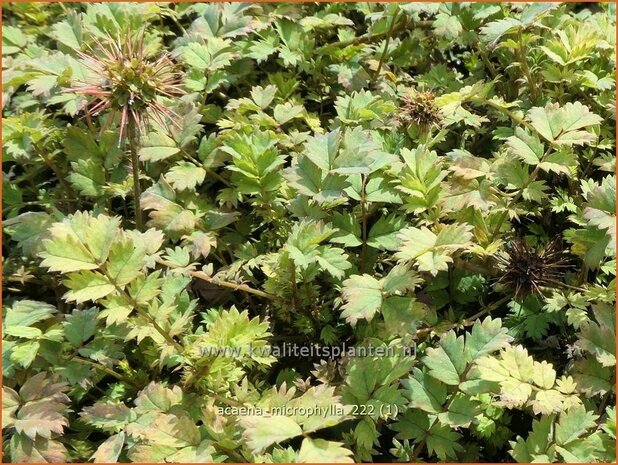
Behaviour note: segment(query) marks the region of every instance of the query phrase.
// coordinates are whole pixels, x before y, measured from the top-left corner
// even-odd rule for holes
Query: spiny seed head
[[[397,122],[402,125],[407,126],[414,124],[422,128],[428,128],[433,125],[439,125],[442,120],[442,115],[440,109],[436,106],[435,99],[435,95],[429,91],[422,92],[416,91],[412,91],[402,98],[402,103],[399,114],[397,116]]]
[[[498,285],[512,291],[517,299],[522,299],[531,294],[543,295],[543,288],[560,288],[566,270],[570,265],[564,251],[560,237],[557,237],[544,246],[531,247],[521,238],[516,239],[506,245],[502,256],[498,256],[498,260],[501,271],[501,275],[498,281]]]
[[[159,102],[158,97],[174,97],[183,93],[179,86],[180,76],[174,64],[166,53],[154,58],[146,55],[144,43],[144,30],[134,34],[129,30],[123,39],[119,34],[115,39],[108,35],[104,41],[94,38],[95,47],[89,47],[89,53],[78,52],[82,64],[91,72],[91,76],[74,87],[65,90],[93,97],[86,107],[86,115],[96,116],[105,111],[111,112],[109,122],[116,114],[120,114],[120,141],[127,132],[128,123],[133,122],[138,131],[145,132],[147,123],[152,119],[165,128],[166,118],[174,122],[178,117],[173,111]]]

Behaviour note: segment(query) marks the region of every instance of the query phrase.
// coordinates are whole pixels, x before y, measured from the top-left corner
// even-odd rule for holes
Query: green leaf
[[[177,146],[175,141],[164,133],[158,132],[151,132],[143,141],[138,153],[141,161],[146,161],[157,162],[168,158],[180,152],[180,150]]]
[[[379,281],[368,274],[352,276],[343,282],[342,297],[345,301],[341,315],[350,325],[355,325],[358,320],[363,319],[370,321],[380,309],[382,302],[382,287]]]
[[[183,234],[190,234],[194,230],[197,219],[195,213],[187,209],[176,201],[176,194],[167,181],[162,177],[159,181],[142,193],[141,200],[143,210],[152,210],[149,214],[150,218],[149,225],[163,230],[172,237],[178,237]]]
[[[200,71],[212,71],[223,68],[229,65],[234,55],[231,51],[232,49],[230,40],[215,37],[211,37],[203,44],[195,42],[191,42],[186,46],[181,48],[181,59],[190,66]]]
[[[513,340],[512,336],[508,335],[508,329],[502,327],[501,319],[497,318],[492,320],[490,317],[486,317],[481,323],[477,322],[473,325],[471,332],[466,337],[465,346],[466,360],[470,362],[490,353],[506,348]]]
[[[522,24],[517,18],[505,18],[499,20],[490,22],[481,28],[481,36],[484,41],[489,43],[492,47],[496,45],[502,36],[512,31]]]
[[[253,87],[250,93],[252,99],[255,104],[262,109],[266,109],[270,105],[274,98],[277,91],[277,87],[273,85],[269,85],[264,88],[260,86]]]
[[[187,416],[183,414],[178,415],[161,413],[156,416],[152,422],[149,422],[147,426],[143,426],[138,423],[132,423],[127,427],[126,431],[131,435],[163,447],[180,448],[197,445],[201,442],[199,430],[191,419]]]
[[[295,462],[302,463],[354,463],[351,451],[343,447],[342,443],[331,441],[327,441],[323,439],[312,439],[308,437],[303,440]]]
[[[438,413],[438,418],[442,424],[454,427],[469,427],[471,423],[476,422],[476,416],[481,413],[480,402],[470,399],[468,396],[458,393],[449,404],[447,412]]]
[[[21,247],[25,256],[34,257],[43,250],[42,239],[49,237],[48,230],[54,220],[52,216],[44,212],[27,212],[3,221],[4,232],[10,236],[12,240],[17,242],[19,247]]]
[[[74,236],[57,229],[50,229],[55,238],[44,241],[44,252],[39,253],[43,260],[40,265],[46,267],[51,271],[61,272],[64,273],[83,270],[92,270],[98,268],[98,264],[96,260],[85,246]]]
[[[576,345],[594,355],[603,366],[616,366],[616,354],[615,335],[615,307],[605,304],[600,303],[593,307],[594,313],[598,323],[594,321],[590,321],[580,333]]]
[[[588,220],[589,224],[597,227],[602,230],[606,230],[610,240],[609,249],[616,250],[616,180],[615,176],[607,176],[602,181],[600,185],[592,182],[590,187],[585,186],[584,193],[587,201],[584,211],[584,218]]]
[[[74,310],[71,315],[67,315],[64,324],[64,331],[66,339],[75,347],[79,347],[85,342],[89,340],[95,333],[97,325],[98,310],[94,308],[83,310]]]
[[[426,412],[436,414],[443,411],[443,406],[446,401],[447,395],[447,390],[446,385],[436,379],[425,374],[415,367],[413,377],[403,380],[401,384],[405,389],[404,394],[410,401],[410,407],[420,409]]]
[[[600,363],[593,357],[587,357],[575,362],[573,376],[577,384],[578,391],[588,396],[599,395],[603,395],[612,389],[612,385],[611,379],[613,375],[611,370]]]
[[[7,328],[18,326],[28,327],[38,322],[47,320],[53,316],[58,311],[55,307],[47,303],[30,300],[20,300],[13,303],[11,307],[4,309],[5,324]]]
[[[95,301],[108,295],[116,290],[115,286],[109,281],[107,277],[97,272],[87,271],[83,271],[79,273],[72,273],[68,275],[68,279],[64,280],[64,285],[70,290],[64,294],[63,298],[68,302],[82,303],[89,300]]]
[[[244,428],[243,439],[249,448],[254,453],[259,453],[271,445],[277,443],[293,438],[302,434],[302,430],[298,423],[291,418],[284,416],[278,416],[274,417],[268,416],[244,416],[240,418],[240,424]]]
[[[413,262],[417,264],[419,270],[429,272],[435,276],[440,271],[446,271],[452,260],[451,255],[460,249],[467,247],[472,236],[471,227],[465,224],[445,225],[437,235],[426,228],[409,228],[401,230],[397,237],[401,244],[395,256],[400,262]]]
[[[360,223],[356,220],[352,214],[345,212],[334,212],[332,218],[333,225],[339,229],[330,239],[331,242],[341,244],[345,247],[356,247],[361,245],[362,243],[360,239],[361,233],[361,228]]]
[[[403,216],[399,216],[395,214],[392,214],[386,217],[381,217],[370,229],[367,240],[367,244],[372,247],[382,250],[387,250],[392,251],[397,250],[399,245],[398,234],[405,226],[407,222]]]
[[[463,336],[457,337],[454,331],[449,331],[446,335],[441,338],[439,348],[429,348],[425,351],[427,355],[421,360],[429,369],[429,374],[433,377],[449,385],[457,385],[461,382],[460,375],[465,371],[466,363],[464,352],[464,340]]]
[[[599,124],[603,121],[601,117],[593,113],[584,105],[579,102],[573,103],[569,102],[562,107],[558,104],[548,103],[544,108],[538,107],[534,107],[529,110],[527,115],[532,125],[545,140],[558,144],[568,146],[575,145],[581,145],[593,141],[596,136],[590,132],[581,130],[588,127]]]
[[[100,445],[91,458],[96,463],[115,463],[117,462],[125,442],[125,431],[119,433],[111,436]]]
[[[97,161],[93,159],[81,160],[71,163],[72,171],[68,178],[69,181],[77,191],[83,195],[93,197],[100,197],[105,193],[104,188],[106,181],[105,176],[105,172]]]
[[[595,420],[599,417],[586,409],[583,405],[578,405],[561,414],[555,430],[555,439],[557,444],[561,445],[565,445],[575,440],[585,433],[586,430],[595,426],[596,426]]]
[[[170,169],[170,171],[166,174],[166,178],[175,189],[179,191],[186,190],[195,190],[196,186],[201,184],[205,181],[206,171],[201,167],[199,167],[189,162],[180,162]]]
[[[108,432],[117,432],[136,419],[135,413],[123,404],[110,402],[98,402],[91,406],[83,408],[80,414],[81,420],[90,425]]]
[[[456,457],[456,452],[460,452],[464,450],[462,446],[457,442],[461,437],[461,435],[453,431],[447,426],[435,424],[429,429],[426,441],[427,450],[431,453],[435,453],[441,461],[446,461],[450,458]]]
[[[352,264],[348,261],[348,256],[343,249],[327,246],[321,246],[317,248],[318,254],[316,257],[317,262],[320,264],[321,268],[328,272],[334,277],[340,279],[345,276],[345,271],[351,268]]]
[[[64,273],[83,270],[92,270],[98,268],[100,263],[104,262],[107,258],[110,248],[118,233],[120,223],[118,218],[101,215],[95,217],[87,213],[78,212],[59,223],[54,223],[50,229],[51,237],[44,241],[44,251],[39,254],[44,259],[41,265],[47,267],[51,271],[58,271]]]
[[[9,55],[17,53],[27,45],[28,41],[28,36],[22,32],[20,28],[12,26],[6,25],[2,25],[2,55]]]
[[[65,447],[61,442],[54,440],[46,439],[42,437],[37,437],[34,440],[23,434],[13,434],[10,441],[11,457],[12,462],[19,463],[25,463],[29,462],[40,463],[64,463],[67,459],[68,453]]]
[[[553,430],[552,418],[544,416],[539,420],[533,420],[532,425],[532,430],[525,440],[518,436],[516,441],[510,441],[512,449],[510,453],[518,462],[522,463],[527,462],[531,462],[536,459],[549,462],[550,460],[548,456],[551,437]]]
[[[532,134],[528,131],[520,128],[516,128],[515,135],[508,138],[507,143],[510,153],[520,159],[524,162],[531,165],[537,165],[543,157],[544,151],[544,146],[540,141],[538,135]]]
[[[114,244],[110,252],[106,269],[110,280],[114,284],[121,287],[131,282],[140,275],[141,270],[146,266],[146,249],[140,244],[136,244],[130,238],[126,238]]]
[[[334,166],[335,162],[341,143],[341,134],[338,129],[324,134],[318,134],[308,139],[304,146],[303,155],[309,159],[317,167],[324,171],[330,171]]]
[[[82,42],[82,33],[81,22],[75,14],[70,14],[68,20],[62,21],[55,24],[51,35],[55,40],[74,50],[80,50]]]

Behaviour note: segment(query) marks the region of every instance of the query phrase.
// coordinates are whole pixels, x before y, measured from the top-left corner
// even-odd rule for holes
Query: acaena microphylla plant
[[[179,115],[160,101],[161,97],[171,98],[183,94],[178,69],[167,53],[163,53],[156,57],[148,56],[145,45],[145,32],[143,28],[136,32],[128,29],[124,35],[118,33],[115,38],[108,34],[103,40],[93,38],[94,45],[88,46],[88,52],[77,52],[82,64],[87,70],[86,77],[76,85],[65,90],[90,97],[86,110],[86,117],[105,115],[107,119],[100,132],[105,131],[118,115],[118,147],[128,141],[132,164],[134,188],[135,216],[138,229],[142,228],[140,201],[139,165],[136,145],[140,135],[145,135],[152,119],[164,129],[169,123],[178,125]]]

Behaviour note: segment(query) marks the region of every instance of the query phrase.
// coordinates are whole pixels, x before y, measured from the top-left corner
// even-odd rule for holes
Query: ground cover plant
[[[9,462],[607,462],[615,461],[615,4],[400,3],[274,4],[140,3],[3,3],[2,53],[3,239],[3,460]]]

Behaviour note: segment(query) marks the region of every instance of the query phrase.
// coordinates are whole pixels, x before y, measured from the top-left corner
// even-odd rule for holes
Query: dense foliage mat
[[[607,462],[615,459],[615,4],[397,4],[3,3],[3,456],[12,462],[199,462],[434,461]]]

